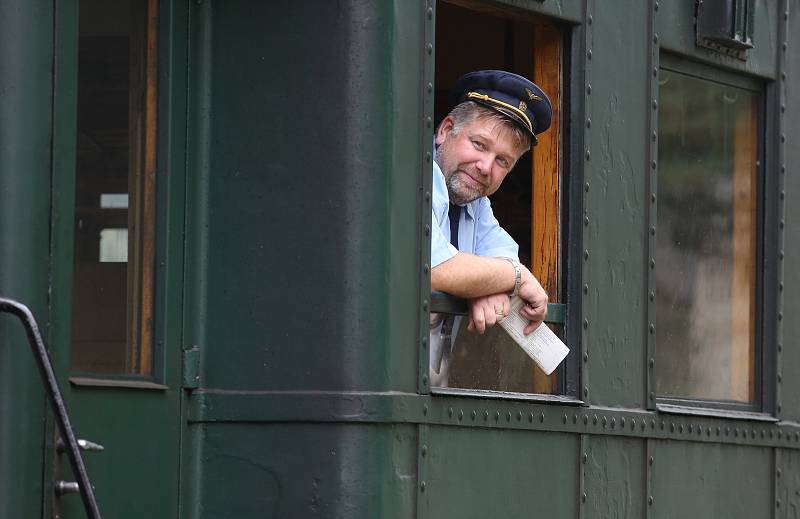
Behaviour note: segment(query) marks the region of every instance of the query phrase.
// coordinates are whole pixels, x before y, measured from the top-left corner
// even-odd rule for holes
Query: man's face
[[[449,115],[443,121],[436,133],[437,161],[444,175],[451,202],[462,205],[481,197],[494,193],[525,150],[515,147],[508,130],[498,123],[486,119],[478,118],[460,128],[456,135],[453,131],[453,119]]]

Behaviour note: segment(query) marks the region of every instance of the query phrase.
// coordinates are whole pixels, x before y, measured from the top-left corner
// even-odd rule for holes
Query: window
[[[542,283],[552,304],[564,303],[566,295],[564,237],[565,185],[562,179],[562,129],[560,121],[563,94],[562,75],[565,54],[563,29],[543,19],[503,10],[481,3],[460,1],[437,3],[436,26],[436,78],[435,121],[441,121],[451,108],[451,89],[460,76],[470,71],[484,69],[503,69],[530,78],[548,94],[553,105],[551,129],[539,136],[539,143],[532,152],[524,155],[496,193],[490,197],[494,214],[519,245],[519,258]],[[451,359],[446,385],[449,389],[566,395],[569,377],[576,377],[577,368],[569,369],[573,352],[556,372],[547,377],[511,338],[497,325],[482,336],[466,331],[467,319],[463,319],[452,348]],[[564,339],[563,306],[553,306],[549,317],[563,319],[550,325]],[[480,38],[464,38],[463,34],[481,34]],[[443,391],[445,383],[433,391]]]
[[[760,348],[758,315],[760,287],[759,219],[763,185],[759,176],[759,140],[763,102],[761,85],[757,82],[700,68],[672,67],[668,59],[659,76],[659,162],[657,196],[656,280],[657,358],[656,389],[662,400],[703,400],[705,405],[719,403],[755,409],[760,407]]]
[[[73,372],[109,374],[146,375],[152,374],[152,347],[151,340],[153,293],[155,171],[155,8],[156,0],[134,0],[110,3],[99,0],[81,0],[80,6],[79,70],[78,77],[78,112],[72,341],[70,367]]]

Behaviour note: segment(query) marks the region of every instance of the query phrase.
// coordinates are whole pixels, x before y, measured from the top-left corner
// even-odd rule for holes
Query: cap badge
[[[519,106],[519,110],[523,112],[527,109],[527,105],[524,101],[520,101]]]
[[[529,100],[534,100],[538,101],[542,98],[538,96],[533,93],[530,89],[526,88],[525,90],[529,97]]]

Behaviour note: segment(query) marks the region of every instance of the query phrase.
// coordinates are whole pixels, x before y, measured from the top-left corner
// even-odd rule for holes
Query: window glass
[[[560,112],[562,93],[563,32],[561,28],[534,18],[482,5],[471,10],[471,4],[438,2],[436,17],[436,76],[435,121],[441,121],[452,107],[451,90],[458,78],[467,72],[484,69],[508,70],[531,79],[547,93],[553,105],[552,128],[539,136],[539,144],[522,157],[498,190],[490,198],[494,215],[519,245],[519,259],[538,278],[549,295],[551,303],[561,302],[565,287],[562,282],[561,225],[562,200]],[[563,366],[547,377],[515,342],[497,325],[481,335],[467,331],[468,318],[463,318],[453,343],[447,377],[431,377],[432,386],[462,389],[547,394],[562,394],[566,386]],[[559,335],[563,335],[563,325],[551,325]],[[481,38],[464,38],[464,34],[480,34]]]
[[[72,341],[70,359],[71,369],[76,372],[148,375],[152,372],[152,347],[151,343],[155,162],[155,0],[124,0],[120,1],[82,0],[80,6],[78,57],[78,127],[76,158]]]
[[[756,398],[756,279],[758,118],[760,97],[758,92],[663,69],[659,81],[659,161],[657,193],[658,229],[656,244],[657,391],[660,396],[752,403]]]

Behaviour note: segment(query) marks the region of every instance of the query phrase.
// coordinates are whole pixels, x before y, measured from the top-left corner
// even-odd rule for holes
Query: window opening
[[[561,179],[562,162],[560,121],[562,93],[563,32],[561,28],[545,22],[540,18],[513,13],[479,3],[460,0],[437,3],[435,119],[438,125],[451,108],[451,89],[460,76],[473,70],[498,69],[510,71],[531,79],[546,92],[553,105],[551,129],[538,136],[540,144],[523,156],[498,190],[490,198],[494,215],[519,245],[519,260],[530,269],[548,293],[551,304],[563,302],[567,287],[563,281],[562,221],[564,194]],[[497,325],[481,336],[467,331],[467,319],[463,319],[453,346],[447,386],[452,388],[520,393],[565,394],[565,368],[573,354],[551,376],[546,376],[512,339]],[[550,325],[563,339],[564,325]],[[464,38],[464,34],[481,34],[481,38]]]

